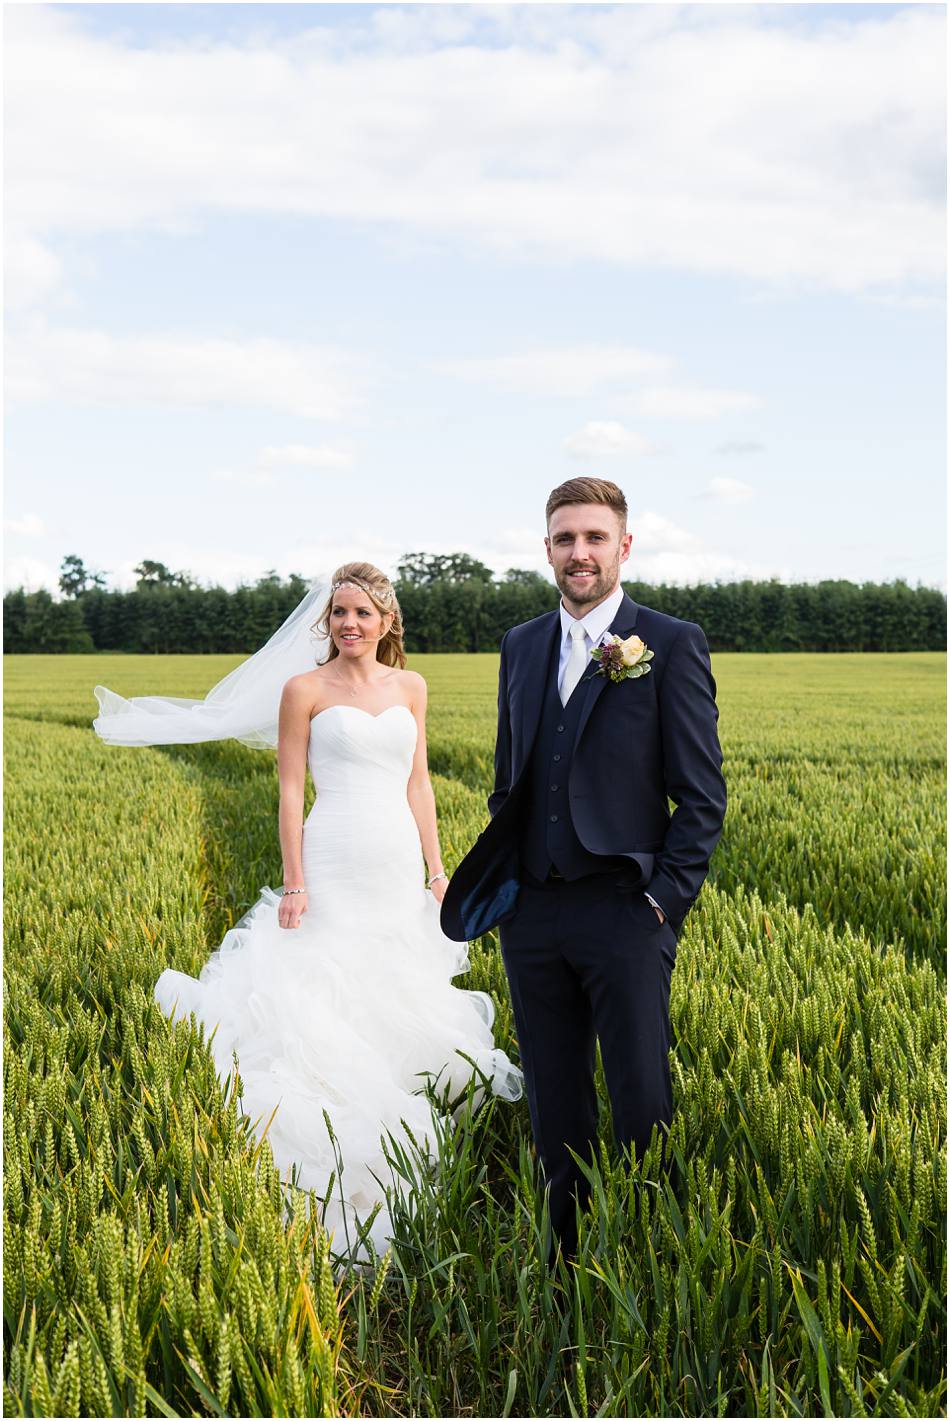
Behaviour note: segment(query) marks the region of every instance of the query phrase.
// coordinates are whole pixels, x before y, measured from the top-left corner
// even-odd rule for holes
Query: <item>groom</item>
[[[625,496],[615,483],[579,477],[557,487],[548,498],[546,550],[562,598],[559,609],[508,630],[501,644],[494,790],[489,799],[490,823],[453,875],[442,905],[442,927],[453,940],[471,940],[498,924],[514,1012],[534,1136],[550,1192],[551,1225],[567,1254],[576,1246],[575,1198],[585,1201],[588,1187],[569,1150],[587,1159],[596,1146],[595,1037],[599,1039],[617,1144],[645,1152],[654,1124],[668,1126],[672,1119],[669,996],[680,928],[706,877],[710,857],[721,833],[726,803],[713,680],[706,640],[700,627],[637,604],[621,590],[620,567],[631,551]],[[631,639],[627,657],[650,669],[615,682],[590,655],[609,633]]]

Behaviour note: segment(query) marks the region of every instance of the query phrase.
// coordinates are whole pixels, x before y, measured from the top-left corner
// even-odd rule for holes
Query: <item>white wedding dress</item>
[[[365,1221],[377,1203],[382,1206],[369,1233],[379,1253],[384,1251],[392,1228],[383,1188],[390,1176],[380,1138],[386,1130],[404,1141],[403,1120],[419,1144],[434,1145],[433,1112],[422,1091],[428,1078],[460,1095],[475,1073],[463,1054],[471,1057],[496,1094],[511,1102],[522,1095],[523,1077],[493,1041],[494,1004],[489,994],[452,987],[451,979],[469,968],[466,949],[441,933],[438,903],[427,889],[417,828],[406,793],[418,732],[409,707],[393,706],[376,716],[350,705],[333,705],[311,720],[308,761],[317,796],[303,829],[303,868],[309,907],[296,930],[277,924],[278,895],[269,888],[224,939],[197,979],[171,969],[161,973],[154,997],[169,1017],[194,1013],[213,1036],[211,1047],[220,1077],[228,1076],[236,1053],[243,1088],[242,1109],[262,1130],[277,1107],[267,1133],[276,1164],[284,1175],[296,1164],[298,1183],[324,1198],[337,1162],[323,1115],[330,1118],[343,1166],[325,1211],[337,1253],[344,1253],[354,1238],[354,1220]]]

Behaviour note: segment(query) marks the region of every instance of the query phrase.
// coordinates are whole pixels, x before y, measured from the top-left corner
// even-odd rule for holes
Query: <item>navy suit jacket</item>
[[[575,832],[589,852],[630,861],[630,884],[649,890],[678,932],[705,879],[711,855],[722,831],[727,798],[717,728],[718,712],[706,638],[700,626],[637,604],[626,593],[609,631],[626,638],[635,631],[654,653],[650,673],[613,684],[592,660],[574,694],[583,696],[567,790]],[[452,940],[471,940],[512,916],[516,909],[519,875],[518,844],[531,755],[539,725],[547,671],[561,628],[558,610],[508,630],[501,643],[494,787],[488,802],[491,821],[454,873],[442,905],[442,928]]]

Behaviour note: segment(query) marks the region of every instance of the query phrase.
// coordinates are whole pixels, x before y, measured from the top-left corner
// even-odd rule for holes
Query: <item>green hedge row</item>
[[[747,581],[678,586],[632,582],[624,585],[637,602],[702,625],[713,651],[837,651],[870,652],[943,650],[946,646],[946,594],[939,590],[900,582],[859,584],[840,580],[793,584]],[[261,645],[304,595],[308,583],[296,575],[285,581],[270,577],[236,590],[188,585],[146,584],[126,593],[93,587],[59,603],[46,591],[13,590],[4,597],[4,653],[103,651],[206,654],[251,652]],[[475,579],[396,583],[410,652],[495,652],[505,629],[554,608],[559,597],[555,588],[537,575],[497,582]]]

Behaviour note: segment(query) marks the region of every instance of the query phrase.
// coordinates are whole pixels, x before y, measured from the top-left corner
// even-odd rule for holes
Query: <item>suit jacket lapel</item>
[[[521,706],[520,762],[512,765],[512,781],[516,780],[531,754],[540,723],[543,699],[547,691],[547,676],[560,636],[560,613],[556,609],[547,625],[542,624],[538,627],[535,638],[535,649],[532,655],[526,659],[523,667],[524,683]]]
[[[585,699],[580,711],[574,744],[578,744],[593,708],[608,682],[608,677],[599,673],[599,663],[592,661],[578,686],[578,692],[584,694]],[[639,609],[639,605],[625,593],[615,618],[608,629],[608,633],[625,638],[634,632]]]

